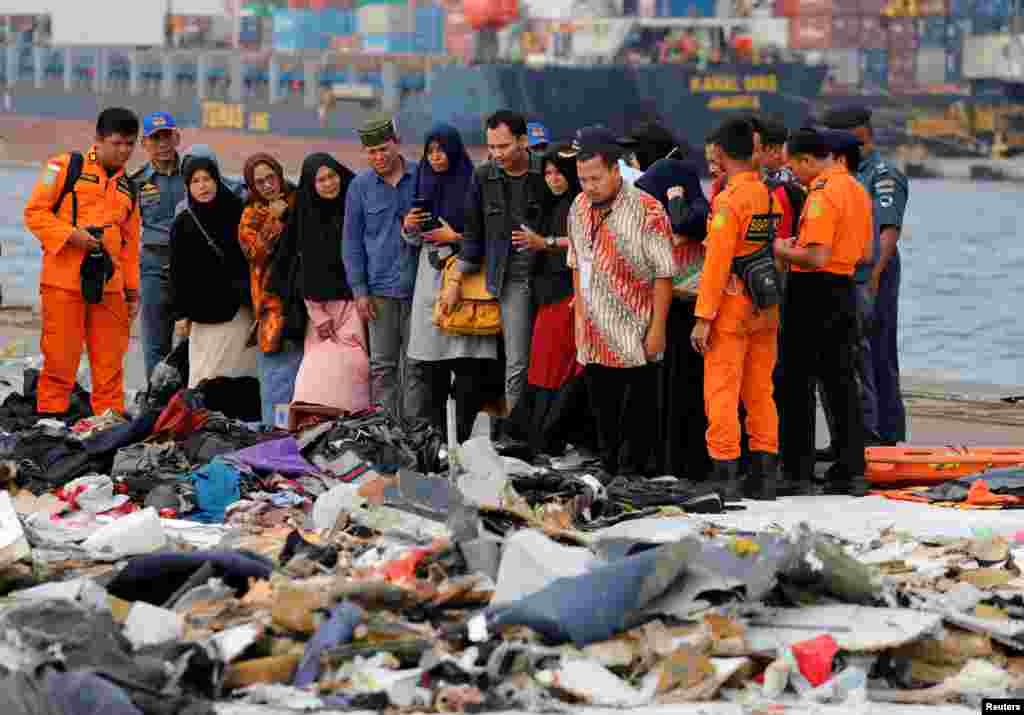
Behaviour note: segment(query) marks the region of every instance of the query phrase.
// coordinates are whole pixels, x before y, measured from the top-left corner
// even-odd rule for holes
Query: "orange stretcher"
[[[1024,448],[982,448],[959,446],[938,447],[869,447],[865,451],[867,465],[866,476],[871,483],[885,487],[934,484],[983,472],[989,469],[1024,465]]]

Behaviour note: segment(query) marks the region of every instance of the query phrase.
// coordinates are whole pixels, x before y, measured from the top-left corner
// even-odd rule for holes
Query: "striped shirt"
[[[621,368],[639,367],[648,364],[643,344],[653,315],[655,279],[672,279],[675,273],[671,228],[667,215],[659,201],[638,189],[625,183],[609,209],[594,209],[586,195],[581,193],[574,203],[569,215],[568,265],[579,272],[583,317],[582,325],[577,325],[577,359],[579,363]]]

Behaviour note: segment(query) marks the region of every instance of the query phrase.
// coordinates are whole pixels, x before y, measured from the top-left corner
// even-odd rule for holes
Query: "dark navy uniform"
[[[873,328],[866,337],[862,350],[866,378],[864,388],[865,425],[869,433],[874,432],[884,442],[893,443],[906,441],[906,416],[900,388],[898,350],[898,307],[901,266],[899,246],[881,275],[873,313]],[[857,279],[862,288],[868,281],[880,255],[880,233],[887,227],[901,228],[909,193],[908,179],[899,170],[881,158],[877,151],[872,151],[863,158],[857,176],[872,198],[874,215],[874,242],[871,263],[858,269]]]
[[[899,383],[898,341],[898,306],[901,263],[898,247],[881,275],[877,296],[872,296],[868,289],[870,278],[880,255],[880,235],[883,230],[890,227],[901,228],[909,193],[907,177],[881,157],[876,150],[865,153],[857,172],[857,177],[867,190],[872,200],[874,233],[871,256],[859,266],[855,276],[858,286],[858,295],[865,323],[871,327],[861,339],[861,387],[865,429],[870,439],[877,439],[885,443],[903,442],[906,438],[906,416]],[[823,122],[830,128],[846,130],[870,126],[871,111],[861,107],[849,107],[829,112]]]

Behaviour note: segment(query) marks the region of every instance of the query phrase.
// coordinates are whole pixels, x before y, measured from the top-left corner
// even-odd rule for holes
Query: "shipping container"
[[[421,7],[416,9],[415,30],[415,51],[432,54],[442,54],[444,50],[444,44],[446,13],[441,7]]]
[[[831,39],[832,21],[831,16],[808,16],[790,18],[789,46],[794,49],[826,49],[831,47],[832,43]]]
[[[833,14],[844,16],[856,16],[861,14],[861,0],[833,0]]]
[[[915,63],[915,75],[917,83],[923,85],[942,83],[946,81],[946,52],[944,48],[922,48],[917,51]]]
[[[974,0],[974,5],[972,17],[976,17],[1004,19],[1008,18],[1010,14],[1010,0]]]
[[[968,18],[974,15],[974,0],[949,0],[949,13],[951,17],[958,18]]]
[[[972,19],[973,34],[978,35],[993,35],[1005,33],[1009,31],[1009,18],[979,15],[975,15]]]
[[[861,25],[861,18],[858,14],[848,16],[834,16],[832,25],[831,44],[836,47],[843,48],[855,48],[860,47]]]
[[[412,33],[415,29],[415,17],[411,14],[407,4],[378,3],[360,6],[356,12],[358,32],[362,35],[384,35],[394,33]]]
[[[363,49],[367,52],[394,53],[414,53],[415,37],[414,33],[388,33],[386,34],[363,34]]]
[[[889,80],[889,89],[907,89],[916,84],[916,52],[911,51],[890,51],[888,60]]]
[[[861,74],[860,53],[859,49],[830,49],[825,52],[825,60],[829,68],[829,78],[833,85],[856,86],[860,84]]]
[[[946,48],[954,48],[958,50],[962,50],[964,37],[968,35],[972,34],[972,21],[969,19],[959,19],[952,17],[947,18],[946,29]]]
[[[918,37],[919,47],[923,49],[928,48],[945,48],[947,44],[947,17],[925,17],[916,20],[916,28]]]
[[[959,82],[963,80],[963,56],[961,48],[947,48],[945,51],[945,80],[951,82]]]
[[[922,17],[946,17],[949,13],[948,0],[915,0],[916,14]]]
[[[278,10],[273,13],[273,49],[283,51],[296,51],[314,49],[327,49],[329,37],[320,30],[320,13],[314,13],[308,10]]]
[[[308,0],[288,0],[287,5],[288,9],[295,10],[301,10],[308,9]]]
[[[860,14],[867,16],[871,16],[876,17],[881,15],[883,10],[888,6],[891,0],[861,0],[860,9]]]
[[[766,48],[771,47],[784,48],[788,46],[789,38],[789,20],[785,18],[769,17],[759,17],[750,19],[750,33],[754,40],[755,45],[759,48]]]
[[[682,18],[687,17],[702,18],[714,17],[716,13],[716,0],[656,0],[655,7],[656,17],[673,17]]]
[[[832,0],[776,0],[776,16],[797,17],[831,15],[833,11],[833,4]]]
[[[861,81],[864,88],[869,90],[886,88],[888,83],[888,49],[862,49],[860,53],[861,75]]]
[[[887,44],[890,49],[903,52],[917,49],[918,45],[917,29],[913,18],[889,18],[882,23],[886,30]]]
[[[878,16],[862,16],[861,21],[860,41],[857,45],[863,49],[888,49],[888,41],[886,33],[882,25],[882,18]]]

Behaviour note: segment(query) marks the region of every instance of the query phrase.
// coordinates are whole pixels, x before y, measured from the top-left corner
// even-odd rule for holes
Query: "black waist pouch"
[[[89,252],[83,260],[80,270],[80,285],[82,294],[86,302],[94,305],[102,302],[105,285],[113,277],[114,269],[112,260],[103,247]]]

